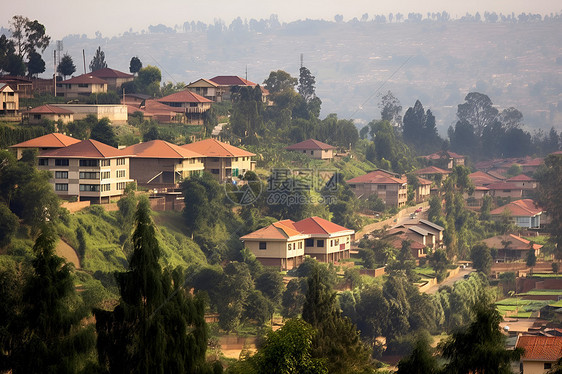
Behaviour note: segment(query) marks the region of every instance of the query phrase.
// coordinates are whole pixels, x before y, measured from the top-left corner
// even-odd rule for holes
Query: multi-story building
[[[189,90],[197,94],[215,102],[221,102],[224,89],[218,84],[212,81],[207,79],[202,78],[194,82],[193,82],[186,86]]]
[[[130,157],[120,150],[95,140],[90,139],[64,147],[44,152],[38,156],[38,169],[52,172],[50,182],[58,196],[68,199],[74,197],[81,201],[87,200],[97,203],[108,203],[111,198],[121,196],[127,184],[134,181],[130,178],[129,171]]]
[[[174,108],[181,108],[187,119],[187,123],[197,125],[202,125],[204,122],[204,113],[210,109],[213,101],[190,91],[191,90],[185,90],[157,99],[158,102],[162,103]]]
[[[57,83],[57,96],[70,99],[85,98],[89,97],[91,94],[102,93],[106,93],[108,85],[106,81],[91,74],[84,74]]]
[[[122,72],[114,69],[108,68],[103,68],[91,72],[89,74],[95,77],[102,79],[107,82],[108,88],[111,88],[115,90],[120,89],[123,83],[129,82],[134,80],[134,75]]]
[[[19,109],[19,101],[18,94],[6,83],[0,83],[0,114],[8,115],[12,115],[16,114]]]
[[[80,140],[71,137],[60,133],[51,133],[35,138],[10,146],[10,148],[16,152],[17,159],[21,158],[24,151],[28,149],[34,149],[38,150],[39,154],[43,153],[46,151],[62,148],[80,142]]]
[[[347,183],[354,193],[360,198],[367,198],[372,195],[375,195],[381,199],[387,205],[401,207],[405,205],[407,201],[407,178],[393,173],[379,169],[361,176],[348,180]]]
[[[29,124],[41,124],[44,120],[56,122],[60,121],[64,124],[74,121],[73,112],[67,109],[48,104],[33,108],[23,113],[24,119],[27,118]]]

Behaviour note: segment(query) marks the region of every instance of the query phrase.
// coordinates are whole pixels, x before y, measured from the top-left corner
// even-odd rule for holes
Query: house
[[[523,197],[532,196],[536,190],[538,186],[538,182],[534,179],[524,174],[521,174],[508,179],[507,180],[508,183],[513,183],[517,187],[522,189]]]
[[[523,374],[543,374],[548,372],[553,368],[555,363],[562,357],[562,336],[542,336],[522,335],[518,337],[515,347],[524,349],[524,352],[520,360],[520,372]]]
[[[533,244],[531,248],[531,242],[518,236],[511,234],[506,235],[501,235],[482,240],[489,248],[498,250],[496,258],[502,258],[505,260],[524,260],[532,248],[535,252],[537,258],[543,245]]]
[[[411,226],[416,226],[428,232],[434,238],[431,240],[434,244],[433,249],[439,248],[443,248],[443,235],[445,228],[432,222],[424,219],[420,219],[416,222],[406,221],[402,226],[409,228]]]
[[[452,172],[451,170],[447,170],[434,166],[428,166],[428,167],[416,170],[414,172],[415,175],[435,182],[440,182],[445,180]]]
[[[108,118],[112,124],[126,124],[128,120],[128,111],[126,105],[118,104],[50,104],[53,106],[72,111],[74,120],[80,120],[85,118],[89,115],[94,115],[99,120],[103,118]]]
[[[253,171],[255,168],[255,161],[252,161],[252,157],[256,154],[247,151],[219,141],[215,139],[207,139],[181,146],[183,148],[204,156],[204,170],[212,174],[215,178],[221,182],[226,181],[234,177],[242,177],[246,171]]]
[[[0,114],[7,115],[14,115],[18,112],[19,108],[19,96],[8,84],[4,83],[0,83]]]
[[[460,155],[450,151],[441,151],[428,155],[420,156],[430,162],[432,165],[437,166],[444,169],[452,169],[457,166],[461,165],[465,165],[465,156]]]
[[[128,111],[129,113],[137,111],[141,111],[145,117],[154,119],[160,123],[185,123],[186,119],[183,108],[172,107],[168,105],[162,103],[156,100],[145,100],[141,104],[133,106],[128,104]]]
[[[89,139],[64,147],[43,152],[38,157],[38,169],[51,172],[52,176],[49,182],[53,185],[56,194],[63,198],[70,198],[75,197],[80,201],[88,200],[97,203],[108,203],[111,198],[121,196],[127,184],[134,181],[129,176],[129,157],[123,151],[97,141]]]
[[[92,94],[103,93],[107,92],[108,85],[106,81],[91,74],[83,74],[57,83],[57,97],[63,97],[69,99],[87,98]]]
[[[397,174],[392,173],[380,169],[349,180],[348,179],[347,183],[354,193],[360,198],[367,198],[372,195],[375,195],[383,200],[386,205],[401,207],[405,205],[407,201],[407,179]]]
[[[74,144],[81,142],[79,140],[71,137],[60,133],[51,133],[16,144],[9,147],[16,152],[17,159],[21,158],[24,151],[28,149],[37,149],[40,154],[46,151],[51,150],[62,148]]]
[[[33,108],[27,111],[23,112],[23,118],[27,120],[29,124],[41,124],[44,120],[56,122],[60,121],[64,124],[74,121],[73,112],[67,109],[48,104]]]
[[[473,193],[470,195],[466,192],[463,193],[463,196],[466,201],[468,206],[477,207],[481,206],[483,202],[484,196],[486,196],[490,195],[490,189],[486,187],[480,186],[475,186]]]
[[[403,224],[390,229],[385,232],[385,238],[390,239],[394,237],[398,237],[403,240],[408,240],[414,243],[418,243],[425,248],[432,248],[432,249],[436,247],[436,239],[434,233],[420,226],[416,225],[405,225]],[[401,243],[397,248],[397,249],[401,248]]]
[[[332,263],[339,260],[349,258],[351,242],[355,233],[354,231],[326,220],[319,217],[310,217],[297,222],[290,220],[285,220],[274,223],[266,227],[241,237],[244,244],[264,266],[275,266],[287,271],[303,262],[305,255],[313,257],[319,261]]]
[[[215,102],[221,102],[223,96],[224,90],[224,86],[220,86],[219,84],[207,79],[202,78],[198,80],[187,85],[186,88],[191,91],[197,94]]]
[[[108,68],[103,68],[91,72],[90,75],[98,78],[102,79],[107,82],[108,88],[115,90],[120,89],[123,83],[129,82],[134,80],[134,75],[122,72],[114,69]]]
[[[468,175],[469,178],[475,186],[487,186],[494,183],[499,183],[503,180],[499,178],[482,171],[477,171]]]
[[[140,107],[141,105],[144,101],[152,98],[152,96],[143,94],[133,93],[127,93],[125,92],[122,99],[121,100],[121,104],[135,106]]]
[[[7,84],[13,90],[15,94],[17,94],[19,98],[32,98],[34,93],[33,84],[32,80],[23,77],[17,76],[0,76],[0,87],[3,84]],[[52,87],[52,80],[50,80],[51,84]]]
[[[508,204],[497,208],[491,211],[490,214],[493,220],[500,220],[506,213],[509,214],[510,219],[517,227],[532,228],[540,228],[541,222],[541,216],[543,209],[536,206],[533,200],[529,199],[522,199],[511,202]]]
[[[506,182],[501,182],[497,183],[493,183],[486,186],[489,190],[492,197],[499,198],[497,197],[504,198],[521,199],[523,196],[523,188],[519,187],[514,183]]]
[[[311,158],[318,159],[327,159],[329,160],[333,159],[333,151],[335,147],[325,143],[313,139],[309,139],[284,148],[289,151],[293,151],[305,154]]]
[[[121,150],[126,154],[131,155],[130,161],[130,178],[136,180],[139,186],[158,188],[175,188],[184,179],[196,174],[203,174],[204,166],[204,157],[200,154],[162,140],[153,140],[148,142],[132,145]]]
[[[429,199],[429,197],[431,194],[431,187],[433,183],[432,181],[419,177],[418,178],[418,186],[415,191],[415,199],[416,203],[420,203]]]
[[[388,243],[394,248],[399,251],[402,247],[404,241],[410,241],[410,250],[413,258],[417,260],[427,257],[427,250],[426,252],[427,247],[423,244],[416,241],[412,241],[408,235],[404,233],[396,233],[387,238]]]
[[[221,93],[220,99],[216,101],[230,101],[232,94],[237,87],[253,87],[257,86],[257,84],[246,79],[242,78],[238,76],[217,76],[209,80],[219,85],[219,90]],[[262,94],[262,102],[269,105],[268,97],[269,95],[269,91],[263,87],[259,86]]]
[[[213,101],[204,97],[194,93],[189,90],[184,90],[156,100],[159,102],[175,108],[180,108],[187,118],[187,123],[196,125],[200,125],[204,124],[204,113],[210,109]]]

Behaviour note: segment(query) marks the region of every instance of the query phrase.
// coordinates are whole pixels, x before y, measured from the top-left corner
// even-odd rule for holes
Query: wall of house
[[[507,190],[502,190],[498,189],[496,190],[491,190],[491,192],[492,196],[497,197],[508,197],[516,199],[518,199],[522,198],[522,191],[521,189]]]
[[[246,156],[244,157],[236,157],[232,158],[231,164],[232,170],[232,174],[235,175],[241,176],[247,171],[253,170],[252,169],[251,158],[250,156]]]
[[[123,124],[127,122],[128,118],[127,106],[116,104],[112,105],[108,104],[103,105],[71,104],[52,104],[52,105],[72,111],[73,113],[74,120],[78,120],[86,118],[89,114],[93,114],[99,119],[106,117],[114,124]]]
[[[19,101],[18,94],[13,91],[10,87],[5,87],[0,93],[0,113],[6,114],[9,113],[14,113],[19,110]]]
[[[246,240],[244,243],[247,248],[258,258],[281,258],[285,259],[300,256],[304,256],[305,252],[304,247],[304,239],[297,240],[288,241],[254,240]],[[259,249],[259,243],[266,241],[266,250]],[[290,244],[291,250],[288,249]],[[294,249],[295,245],[297,249]]]
[[[550,370],[548,369],[544,369],[544,366],[545,362],[523,361],[523,374],[542,374],[546,373]]]
[[[85,87],[81,87],[77,84],[62,84],[58,83],[57,86],[57,96],[61,96],[67,98],[74,98],[87,97],[93,93],[107,93],[107,84],[86,84]]]
[[[45,120],[53,121],[55,122],[61,120],[63,124],[66,124],[73,121],[73,115],[71,114],[39,114],[37,119],[37,115],[31,114],[29,116],[29,124],[40,124]]]

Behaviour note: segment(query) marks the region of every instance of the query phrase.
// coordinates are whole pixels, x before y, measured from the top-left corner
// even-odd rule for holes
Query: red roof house
[[[285,148],[286,150],[300,152],[304,154],[308,155],[312,158],[317,159],[333,159],[333,151],[335,147],[325,143],[318,141],[314,139],[309,139],[304,141],[294,144]]]
[[[68,146],[80,142],[80,140],[71,137],[61,133],[53,133],[34,138],[11,146],[9,147],[16,151],[18,160],[22,156],[22,152],[26,149],[37,149],[41,152],[53,149],[56,149]]]
[[[554,364],[562,357],[562,337],[558,336],[546,337],[548,336],[527,336],[523,335],[518,337],[516,344],[516,348],[522,348],[524,352],[521,358],[522,373],[544,373],[553,368]]]

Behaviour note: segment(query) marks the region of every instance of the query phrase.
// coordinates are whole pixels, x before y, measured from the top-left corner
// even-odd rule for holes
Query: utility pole
[[[84,70],[84,74],[86,74],[86,67],[85,56],[85,52],[83,48],[83,62]]]
[[[56,87],[56,82],[57,68],[56,64],[57,60],[57,51],[55,48],[54,53],[54,69],[53,78],[54,90],[54,94],[55,98],[57,96]]]

